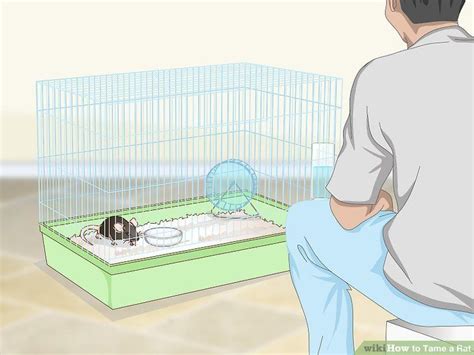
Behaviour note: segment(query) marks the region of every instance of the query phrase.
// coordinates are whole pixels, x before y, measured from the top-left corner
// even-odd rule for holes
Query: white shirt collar
[[[423,36],[414,44],[410,48],[410,49],[418,47],[429,44],[440,43],[444,43],[449,42],[456,38],[472,40],[474,39],[470,34],[461,27],[457,25],[453,25],[455,26],[446,27],[434,30],[428,33]]]

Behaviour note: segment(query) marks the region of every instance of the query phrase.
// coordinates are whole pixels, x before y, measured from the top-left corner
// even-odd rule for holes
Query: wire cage
[[[315,147],[322,146],[333,155],[340,145],[342,80],[334,77],[252,64],[240,63],[37,81],[37,100],[39,198],[39,220],[42,227],[107,264],[111,264],[233,241],[283,233],[286,207],[298,201],[320,196],[323,178],[317,174],[323,164],[329,173],[334,161],[315,153]],[[139,226],[147,224],[184,230],[182,241],[178,245],[158,248],[147,244],[142,240],[131,246],[124,243],[111,247],[110,239],[91,238],[91,246],[78,236],[86,225],[99,225],[105,218],[117,215],[136,220]],[[212,203],[209,180],[219,164],[227,161],[235,161],[250,170],[254,191],[234,210],[219,209],[212,214],[213,208],[228,205]],[[216,218],[241,214],[240,218]]]

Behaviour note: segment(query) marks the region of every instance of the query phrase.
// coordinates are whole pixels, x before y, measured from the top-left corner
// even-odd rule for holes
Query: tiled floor
[[[42,244],[37,225],[37,204],[36,184],[32,181],[2,181],[0,200],[1,221],[0,288],[1,295],[0,310],[0,353],[158,353],[167,354],[180,353],[196,354],[221,353],[301,354],[306,352],[307,337],[304,318],[287,273],[140,305],[112,311],[60,275],[51,270],[44,262]],[[353,291],[356,345],[363,340],[384,338],[385,321],[393,317],[357,293]]]

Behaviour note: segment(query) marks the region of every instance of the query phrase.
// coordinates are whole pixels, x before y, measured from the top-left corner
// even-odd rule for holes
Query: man
[[[344,129],[344,143],[327,189],[332,195],[330,200],[316,200],[299,203],[290,209],[287,221],[287,235],[291,276],[307,320],[311,353],[353,354],[354,350],[352,328],[352,304],[348,290],[353,287],[402,320],[424,326],[449,326],[474,325],[474,296],[472,211],[472,147],[474,39],[456,23],[465,0],[386,0],[386,17],[407,44],[409,49],[369,62],[359,73],[353,85],[350,102],[350,114]],[[398,212],[394,214],[391,196],[380,189],[392,171]]]

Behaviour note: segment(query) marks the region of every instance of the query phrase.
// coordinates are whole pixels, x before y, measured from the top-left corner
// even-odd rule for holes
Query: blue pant
[[[310,354],[354,354],[353,333],[352,304],[349,292],[350,287],[357,290],[398,318],[410,323],[425,326],[447,326],[474,325],[474,314],[431,307],[423,304],[403,294],[390,284],[384,275],[383,267],[387,252],[383,237],[383,228],[396,214],[392,212],[381,212],[350,231],[344,230],[335,219],[329,207],[329,200],[321,199],[298,203],[290,208],[288,215],[286,229],[291,276],[306,318],[309,335]]]

